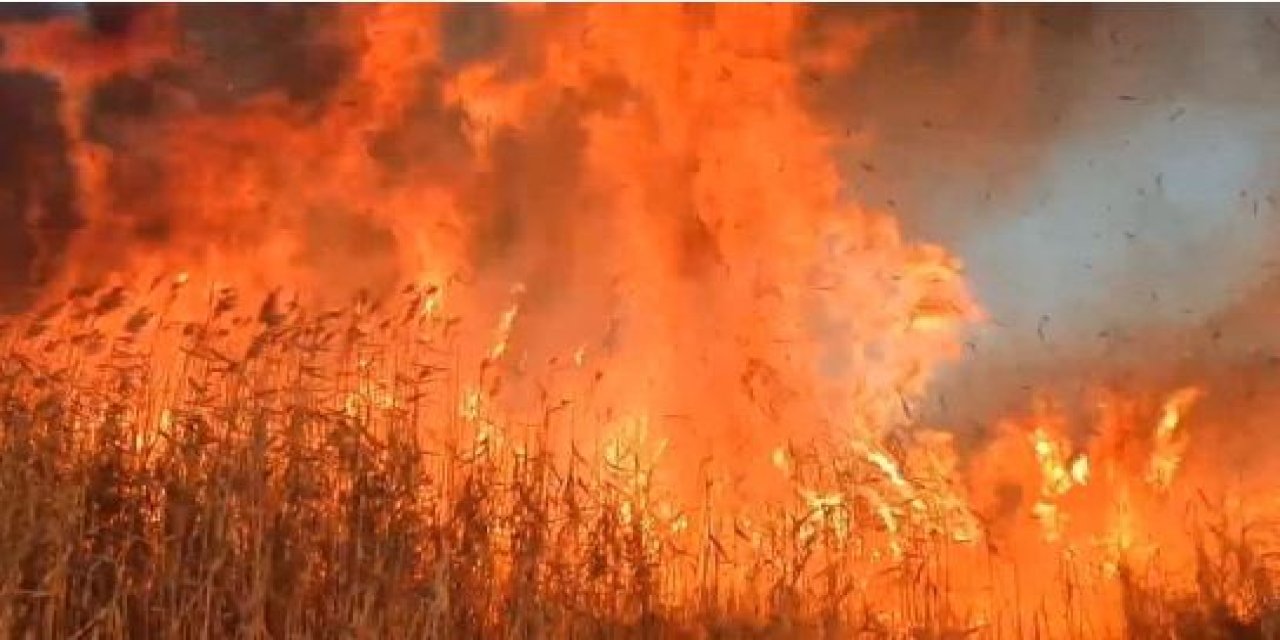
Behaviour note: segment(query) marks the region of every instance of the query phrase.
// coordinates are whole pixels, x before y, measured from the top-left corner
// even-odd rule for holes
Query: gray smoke
[[[945,372],[930,403],[931,417],[948,423],[979,423],[1026,400],[1028,387],[1079,385],[1084,379],[1136,369],[1172,369],[1194,360],[1232,361],[1269,356],[1278,335],[1257,317],[1279,290],[1280,203],[1274,179],[1280,146],[1280,8],[1247,6],[1162,6],[957,9],[944,20],[932,6],[911,15],[873,46],[860,69],[821,99],[834,118],[875,138],[866,148],[849,151],[845,164],[855,197],[898,213],[911,237],[940,242],[965,259],[972,287],[991,320],[971,333],[964,358]]]

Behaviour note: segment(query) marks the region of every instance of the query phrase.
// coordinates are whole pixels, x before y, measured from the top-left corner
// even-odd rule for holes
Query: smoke
[[[897,212],[909,235],[939,242],[962,257],[977,298],[990,317],[968,338],[968,351],[935,387],[930,417],[945,423],[984,424],[1026,400],[1030,388],[1056,388],[1077,394],[1088,381],[1132,375],[1167,375],[1209,362],[1264,358],[1276,346],[1270,325],[1276,310],[1276,243],[1280,236],[1280,212],[1274,190],[1280,81],[1269,71],[1280,57],[1280,13],[1268,7],[1057,7],[899,11],[896,28],[883,31],[857,70],[818,96],[829,116],[868,141],[845,154],[845,177],[857,197]]]

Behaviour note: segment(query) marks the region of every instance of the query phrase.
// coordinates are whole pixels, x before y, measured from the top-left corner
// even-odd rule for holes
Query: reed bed
[[[382,305],[361,301],[332,311],[310,311],[275,294],[246,305],[231,289],[211,289],[195,313],[179,319],[184,284],[165,281],[145,290],[79,290],[57,305],[5,325],[0,366],[0,622],[14,638],[854,638],[1076,637],[1275,638],[1278,630],[1275,560],[1264,536],[1209,509],[1198,520],[1191,584],[1170,578],[1159,562],[1121,563],[1104,579],[1092,558],[1048,551],[1039,558],[1009,558],[983,538],[981,521],[963,507],[948,480],[912,458],[921,443],[878,443],[902,473],[897,479],[863,455],[814,442],[785,452],[792,499],[759,504],[732,498],[710,471],[696,490],[672,491],[642,440],[575,441],[559,434],[565,421],[591,421],[591,414],[551,403],[530,420],[510,420],[485,403],[497,378],[491,365],[462,373],[451,320],[433,312],[432,290],[410,288]],[[1031,595],[1018,575],[1050,575],[1055,588]]]

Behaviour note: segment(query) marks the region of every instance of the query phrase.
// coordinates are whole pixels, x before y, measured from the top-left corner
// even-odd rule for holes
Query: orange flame
[[[377,297],[408,283],[431,288],[422,310],[462,318],[459,347],[508,370],[494,400],[520,411],[532,411],[530,382],[547,371],[522,367],[589,351],[606,375],[592,387],[598,405],[655,417],[654,430],[676,432],[675,450],[689,462],[729,440],[763,456],[774,443],[768,433],[783,427],[798,436],[819,433],[822,422],[872,438],[906,422],[901,400],[921,392],[934,363],[953,354],[957,322],[977,316],[959,276],[959,263],[940,249],[904,242],[893,219],[845,201],[830,150],[831,139],[805,107],[794,50],[806,13],[799,7],[729,6],[694,8],[663,6],[510,9],[502,18],[507,38],[486,55],[458,65],[442,59],[442,7],[392,5],[342,9],[320,36],[352,53],[353,67],[318,105],[270,93],[250,96],[217,114],[182,102],[177,95],[108,150],[76,133],[73,147],[96,158],[79,176],[88,222],[64,264],[63,283],[99,278],[138,282],[178,270],[202,287],[216,282],[250,296],[284,285],[324,304],[362,290]],[[112,73],[152,78],[159,63],[188,67],[200,59],[168,12],[155,12],[152,26],[133,35],[144,43],[82,70],[84,55],[99,45],[83,27],[68,21],[6,31],[5,67],[53,70],[65,86],[65,126],[76,132],[91,111],[89,96]],[[156,177],[143,192],[129,176],[144,167]],[[501,318],[497,338],[484,337],[483,318]],[[841,34],[843,48],[856,58],[858,33]],[[523,286],[515,307],[504,291]]]

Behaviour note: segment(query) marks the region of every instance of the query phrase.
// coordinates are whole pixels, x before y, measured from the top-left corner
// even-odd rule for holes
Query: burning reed
[[[1005,550],[968,502],[945,437],[920,434],[846,443],[782,444],[770,458],[786,498],[766,503],[735,496],[731,478],[710,464],[694,490],[669,484],[661,442],[634,419],[595,441],[564,439],[575,422],[593,419],[586,396],[546,405],[537,416],[503,416],[493,402],[495,362],[464,370],[452,334],[457,323],[430,302],[434,292],[410,289],[380,305],[365,302],[317,313],[278,294],[251,305],[228,289],[214,290],[202,317],[178,319],[184,278],[145,291],[83,291],[51,310],[7,327],[0,379],[4,431],[0,443],[1,621],[19,637],[1110,637],[1259,637],[1276,618],[1274,538],[1262,526],[1200,499],[1187,536],[1193,550],[1190,574],[1181,560],[1136,552],[1148,539],[1135,531],[1128,555],[1075,542]],[[1045,466],[1041,507],[1088,480],[1078,468],[1059,477],[1046,444],[1027,444]]]

